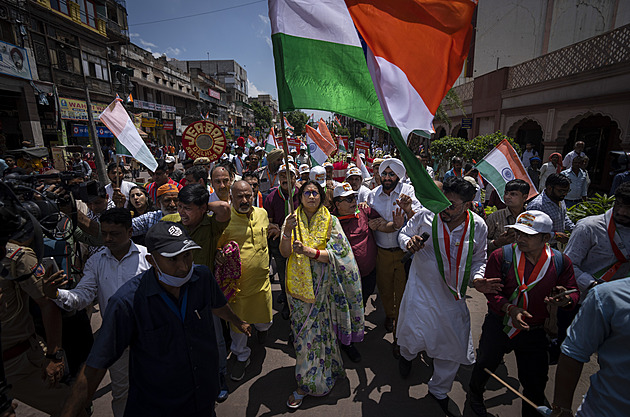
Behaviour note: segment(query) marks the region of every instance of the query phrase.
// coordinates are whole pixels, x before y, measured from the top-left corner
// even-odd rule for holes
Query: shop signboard
[[[89,137],[89,131],[87,125],[73,124],[72,129],[72,137]],[[96,130],[99,138],[114,138],[113,134],[107,127],[101,126],[97,126]]]
[[[173,106],[160,104],[136,99],[134,102],[134,107],[136,108],[155,111],[164,111],[168,113],[176,113],[176,108]]]
[[[217,160],[225,151],[227,143],[224,131],[218,125],[206,120],[201,120],[188,125],[183,134],[182,139],[182,144],[187,154],[190,158],[194,158],[205,157],[209,158],[211,162]]]
[[[366,141],[358,140],[358,139],[355,141],[355,145],[354,154],[356,158],[360,153],[365,153],[366,157],[370,155],[369,154],[370,143]]]
[[[214,90],[209,88],[208,90],[208,94],[209,96],[218,100],[222,99],[220,93]]]
[[[30,69],[29,58],[26,49],[4,42],[0,41],[0,73],[24,79],[32,80],[31,70]]]
[[[59,99],[61,119],[70,120],[88,121],[87,106],[86,101],[60,97]],[[94,120],[98,120],[101,114],[107,106],[107,104],[99,103],[92,103],[92,112]]]
[[[141,126],[142,127],[152,128],[156,127],[156,123],[157,123],[156,119],[148,118],[144,118],[143,116]]]
[[[174,122],[172,121],[163,121],[163,129],[166,130],[173,130],[174,128]]]

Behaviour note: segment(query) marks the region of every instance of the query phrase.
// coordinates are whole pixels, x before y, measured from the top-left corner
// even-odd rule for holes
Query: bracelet
[[[292,238],[289,236],[287,236],[283,231],[282,235],[283,237],[290,240]]]
[[[320,250],[318,249],[316,249],[316,253],[313,259],[317,260],[319,258],[320,254]]]

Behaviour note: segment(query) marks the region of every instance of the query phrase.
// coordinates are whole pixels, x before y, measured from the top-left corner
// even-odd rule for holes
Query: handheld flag
[[[321,118],[318,122],[317,132],[333,147],[333,153],[337,148],[337,147],[333,138],[325,122]]]
[[[129,94],[126,101],[128,105],[129,104],[130,104],[134,102],[133,97],[131,93],[129,93]]]
[[[144,142],[141,138],[136,127],[119,100],[114,100],[101,114],[99,118],[109,129],[117,139],[117,141],[127,149],[136,160],[146,166],[149,170],[154,171],[157,167],[157,162]]]
[[[269,132],[265,145],[265,150],[266,152],[270,152],[275,149],[278,148],[276,139],[275,138],[274,131],[273,127],[272,127]]]
[[[257,139],[254,137],[250,135],[248,137],[247,143],[247,147],[251,149],[252,148],[254,148],[257,144]]]
[[[538,193],[520,159],[513,148],[505,138],[479,162],[476,166],[480,174],[494,187],[502,201],[504,195],[506,183],[515,179],[521,179],[529,183],[530,189],[528,199],[535,197]]]
[[[292,135],[294,131],[294,127],[290,124],[286,118],[285,116],[284,118],[285,128],[288,134],[291,135]]]
[[[312,166],[321,165],[328,159],[328,157],[335,149],[334,145],[330,143],[312,127],[308,125],[305,126],[308,148],[311,158]]]

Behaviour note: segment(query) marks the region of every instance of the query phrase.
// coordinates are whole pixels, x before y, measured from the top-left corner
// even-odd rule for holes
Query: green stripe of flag
[[[396,146],[400,152],[401,159],[411,180],[414,187],[417,199],[422,203],[424,207],[437,214],[446,208],[451,205],[442,192],[437,186],[424,167],[406,144],[402,137],[400,130],[395,127],[389,127],[390,134]]]
[[[499,196],[503,197],[505,190],[506,182],[500,172],[496,170],[496,168],[485,160],[481,160],[476,166],[479,172],[495,189]]]
[[[362,49],[358,47],[276,33],[272,37],[280,111],[288,111],[300,109],[309,109],[331,111],[342,114],[386,130],[387,126],[382,111],[365,59]]]

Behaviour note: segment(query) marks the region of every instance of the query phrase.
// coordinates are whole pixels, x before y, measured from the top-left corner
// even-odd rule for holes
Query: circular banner
[[[227,143],[224,131],[217,125],[209,121],[195,121],[187,127],[183,133],[182,138],[182,144],[188,156],[194,159],[201,157],[205,157],[209,158],[211,162],[218,160],[225,151]]]

